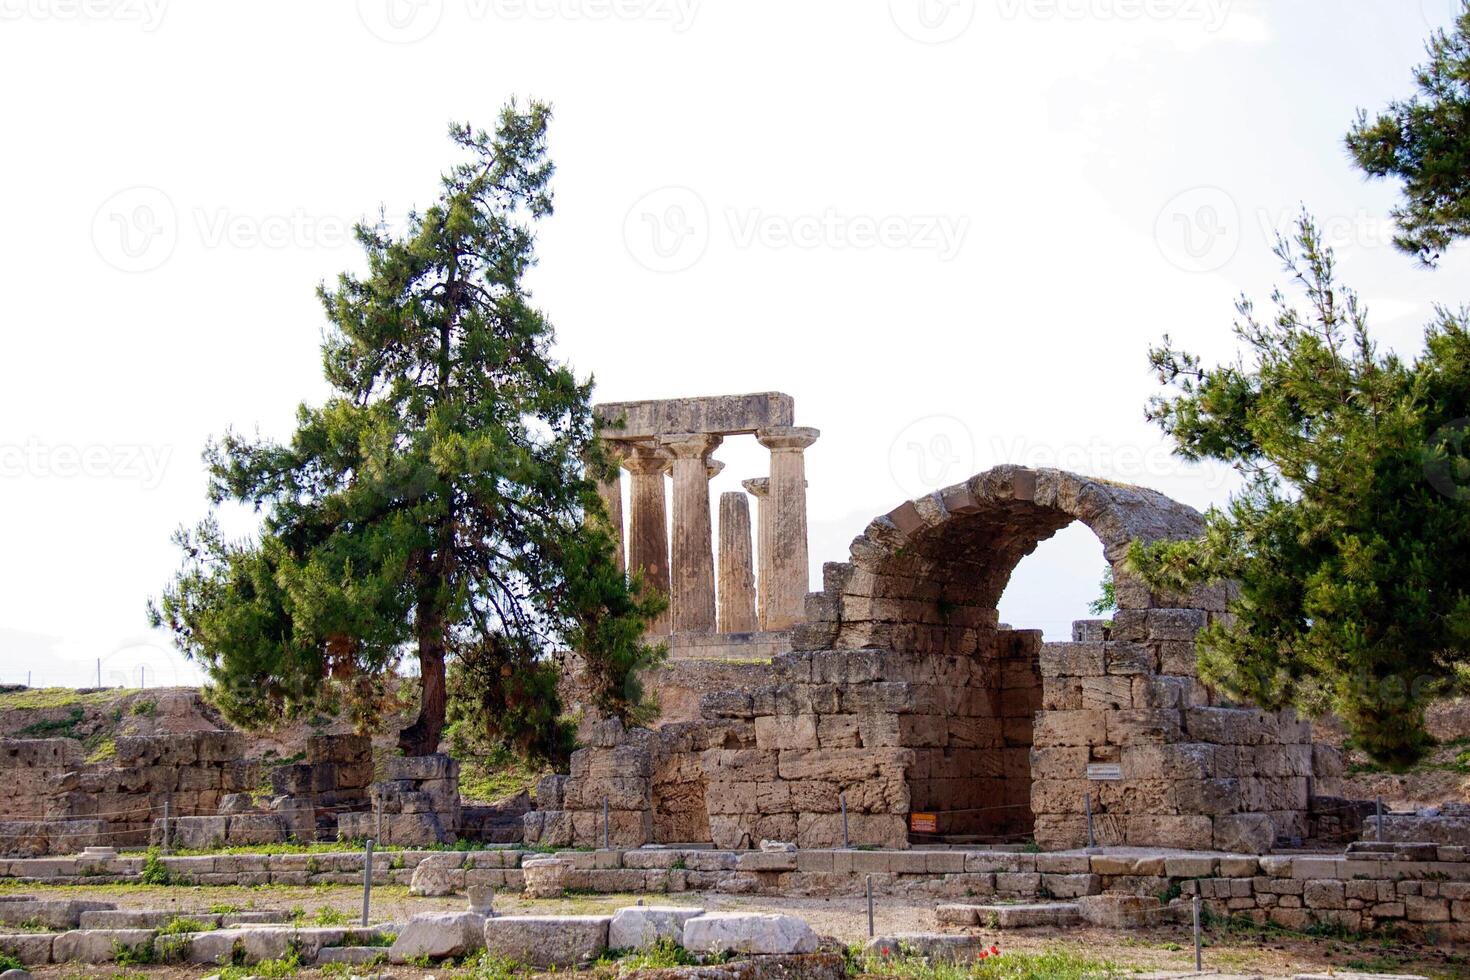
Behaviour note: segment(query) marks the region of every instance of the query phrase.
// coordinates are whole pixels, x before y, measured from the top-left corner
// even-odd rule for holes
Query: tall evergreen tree
[[[1432,266],[1454,241],[1470,236],[1470,0],[1467,0],[1452,32],[1436,31],[1427,44],[1429,60],[1414,70],[1418,93],[1406,100],[1391,103],[1387,111],[1370,120],[1363,110],[1345,142],[1360,168],[1374,178],[1396,177],[1403,182],[1404,203],[1392,212],[1401,230],[1394,240],[1397,247]]]
[[[458,658],[481,683],[461,710],[499,740],[532,754],[553,755],[560,746],[553,651],[568,643],[584,656],[597,706],[611,713],[634,716],[642,696],[633,671],[660,655],[640,639],[655,606],[637,598],[618,570],[594,480],[611,470],[598,448],[590,406],[590,385],[551,357],[552,327],[531,304],[522,279],[534,260],[533,223],[553,212],[546,138],[550,109],[535,103],[504,108],[494,134],[456,124],[449,135],[466,158],[442,176],[439,199],[396,236],[382,223],[355,229],[368,261],[365,276],[346,274],[318,292],[330,325],[323,344],[324,374],[336,393],[321,407],[300,406],[295,434],[284,444],[229,434],[206,450],[212,505],[231,500],[251,504],[263,516],[257,538],[226,542],[212,518],[177,537],[186,554],[182,570],[150,610],[154,622],[170,628],[181,651],[205,665],[224,711],[250,725],[314,707],[327,692],[344,692],[370,722],[376,696],[405,652],[417,657],[421,677],[418,718],[399,733],[399,747],[409,755],[435,752],[446,720],[446,662]]]
[[[1149,414],[1176,443],[1176,453],[1189,460],[1215,459],[1235,467],[1247,482],[1224,508],[1210,510],[1202,539],[1132,548],[1129,561],[1153,585],[1170,590],[1223,579],[1239,586],[1228,617],[1217,620],[1198,637],[1201,676],[1234,696],[1272,709],[1295,705],[1312,714],[1337,713],[1369,756],[1396,769],[1410,766],[1433,744],[1424,727],[1425,709],[1432,699],[1470,691],[1470,339],[1465,316],[1442,311],[1427,332],[1425,351],[1413,362],[1378,353],[1369,336],[1366,309],[1352,291],[1336,284],[1332,257],[1311,220],[1303,216],[1295,241],[1281,241],[1277,251],[1310,304],[1303,314],[1278,289],[1275,315],[1263,321],[1243,298],[1235,331],[1245,351],[1240,360],[1210,368],[1168,342],[1150,354],[1167,393],[1154,399]]]

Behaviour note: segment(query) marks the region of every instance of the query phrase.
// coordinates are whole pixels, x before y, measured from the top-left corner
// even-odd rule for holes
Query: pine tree
[[[1187,460],[1221,460],[1241,472],[1247,485],[1222,508],[1210,511],[1202,539],[1132,548],[1129,563],[1156,587],[1175,590],[1206,581],[1232,581],[1239,590],[1226,616],[1203,631],[1198,640],[1202,678],[1236,698],[1274,709],[1294,705],[1314,715],[1330,711],[1342,717],[1362,750],[1393,769],[1413,765],[1433,743],[1423,724],[1429,702],[1470,690],[1470,340],[1465,315],[1442,311],[1427,333],[1425,351],[1413,362],[1377,352],[1369,335],[1366,309],[1352,291],[1336,284],[1333,256],[1306,215],[1294,241],[1281,241],[1277,251],[1311,305],[1304,315],[1278,289],[1275,316],[1263,322],[1242,298],[1236,329],[1245,357],[1210,369],[1169,343],[1150,352],[1152,363],[1169,392],[1154,399],[1149,412]]]
[[[1436,31],[1427,45],[1429,60],[1414,71],[1419,94],[1395,103],[1371,121],[1363,110],[1346,139],[1348,149],[1364,172],[1375,178],[1395,177],[1403,181],[1404,203],[1392,212],[1401,230],[1394,243],[1401,250],[1417,256],[1431,266],[1454,241],[1470,236],[1470,2],[1466,3],[1452,32]]]
[[[591,385],[552,357],[552,325],[531,303],[522,278],[534,261],[533,223],[553,212],[546,138],[550,109],[534,103],[504,108],[494,133],[451,125],[450,138],[466,158],[442,176],[439,199],[395,237],[383,222],[355,229],[368,263],[365,276],[346,274],[318,292],[329,323],[323,346],[324,373],[335,394],[321,407],[301,406],[290,442],[248,439],[231,432],[206,450],[211,503],[247,502],[261,514],[260,534],[245,542],[224,541],[213,518],[176,537],[186,553],[183,568],[150,611],[154,622],[170,628],[181,651],[205,665],[223,710],[252,726],[310,709],[328,695],[345,694],[366,724],[402,656],[411,651],[420,668],[419,715],[398,737],[406,755],[435,752],[446,720],[446,664],[458,658],[469,675],[500,680],[456,710],[527,753],[554,754],[566,743],[557,721],[555,651],[570,643],[583,654],[598,707],[627,718],[637,715],[642,695],[633,672],[661,655],[640,639],[655,606],[637,599],[619,570],[594,481],[611,470],[598,448],[590,406]]]

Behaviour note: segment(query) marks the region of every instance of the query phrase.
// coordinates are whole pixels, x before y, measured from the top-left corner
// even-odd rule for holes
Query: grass
[[[219,980],[245,980],[249,977],[258,977],[273,980],[297,976],[301,969],[301,962],[298,954],[293,953],[287,957],[271,960],[264,960],[249,966],[241,965],[233,965],[222,968],[218,973]]]
[[[141,689],[107,689],[85,693],[69,688],[34,688],[0,693],[0,711],[23,710],[41,710],[86,705],[103,705],[137,692]]]
[[[529,766],[503,749],[498,749],[483,756],[471,756],[461,760],[460,793],[465,801],[491,802],[515,795],[520,792],[533,790],[537,781],[546,770]]]
[[[0,949],[0,974],[12,970],[23,970],[24,966],[18,958],[10,953]]]
[[[17,732],[17,737],[35,739],[73,737],[75,726],[83,720],[85,713],[81,707],[74,707],[66,718],[42,720],[20,728]]]
[[[698,965],[703,961],[668,938],[657,940],[653,946],[636,950],[612,950],[602,956],[597,962],[597,966],[618,966],[621,972],[671,968]]]
[[[97,764],[116,758],[116,745],[114,737],[108,736],[100,739],[85,760],[90,764]]]
[[[1065,951],[1050,951],[1041,953],[1003,953],[965,964],[932,964],[923,958],[906,956],[886,957],[850,954],[849,967],[852,974],[875,978],[893,978],[897,980],[1108,980],[1130,976],[1133,970],[1108,961]]]

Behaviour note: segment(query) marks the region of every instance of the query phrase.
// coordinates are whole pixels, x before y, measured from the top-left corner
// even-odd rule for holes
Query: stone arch
[[[1056,470],[1003,465],[964,482],[902,505],[873,521],[852,544],[849,563],[828,568],[841,590],[823,589],[827,607],[817,609],[835,647],[851,649],[873,646],[918,652],[968,651],[976,631],[997,626],[996,606],[1015,567],[1041,543],[1076,520],[1088,526],[1101,541],[1106,559],[1114,567],[1120,610],[1199,606],[1213,601],[1204,596],[1182,597],[1154,594],[1120,566],[1131,543],[1190,538],[1203,531],[1203,519],[1199,512],[1156,491]]]
[[[1087,841],[1086,809],[1092,809],[1098,843],[1261,849],[1300,830],[1312,764],[1308,730],[1293,718],[1219,704],[1194,674],[1194,635],[1225,608],[1225,590],[1206,587],[1181,596],[1152,592],[1121,564],[1131,543],[1196,537],[1205,525],[1199,512],[1152,490],[1050,469],[1002,466],[897,508],[873,521],[852,544],[849,562],[825,566],[824,590],[808,598],[808,623],[797,631],[796,647],[812,652],[814,679],[826,657],[877,658],[871,682],[903,685],[903,696],[887,701],[897,718],[886,728],[859,720],[858,730],[888,734],[902,764],[910,812],[937,813],[940,834],[987,841],[1033,836],[1045,847],[1077,846]],[[1016,565],[1043,541],[1076,520],[1096,533],[1115,572],[1119,606],[1110,632],[1080,623],[1071,643],[1043,643],[1039,631],[1011,629],[998,623],[997,603]],[[1120,766],[1122,779],[1089,780],[1089,765]]]

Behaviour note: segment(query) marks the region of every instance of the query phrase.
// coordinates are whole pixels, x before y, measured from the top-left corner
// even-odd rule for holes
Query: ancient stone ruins
[[[466,840],[487,844],[473,854],[398,851],[394,865],[365,867],[362,853],[164,857],[169,873],[198,884],[304,884],[361,880],[403,881],[425,895],[501,887],[554,896],[569,888],[625,892],[711,891],[823,895],[858,894],[864,886],[947,901],[938,921],[960,929],[980,921],[1148,923],[1167,897],[1198,895],[1215,909],[1295,928],[1326,919],[1348,929],[1430,925],[1470,939],[1470,807],[1374,816],[1373,804],[1338,798],[1342,760],[1294,716],[1225,702],[1195,676],[1195,633],[1227,610],[1223,588],[1170,596],[1148,590],[1121,563],[1131,543],[1193,537],[1203,527],[1200,513],[1150,490],[1048,469],[1001,466],[878,515],[852,543],[847,561],[825,564],[822,590],[808,594],[805,453],[818,431],[797,426],[790,396],[766,394],[600,405],[605,440],[631,478],[626,522],[621,479],[602,488],[630,568],[672,599],[667,616],[653,627],[672,655],[647,678],[661,700],[662,720],[649,730],[588,717],[567,774],[543,777],[533,793],[496,806],[461,804],[457,763],[446,755],[375,759],[365,736],[315,735],[301,760],[272,769],[268,788],[241,735],[221,731],[117,739],[115,759],[90,763],[71,739],[1,740],[0,878],[71,883],[137,879],[145,859],[112,850],[147,845],[204,848],[318,838],[415,846]],[[997,602],[1018,562],[1074,520],[1092,529],[1114,571],[1119,608],[1111,622],[1078,621],[1067,643],[998,622]],[[747,493],[725,493],[713,508],[708,481],[722,467],[711,455],[724,438],[750,434],[771,451],[769,471],[745,478]],[[540,941],[474,911],[443,928],[514,948]],[[42,912],[0,902],[0,922],[23,914],[122,923],[81,902]],[[687,943],[718,945],[720,924],[664,924]],[[586,924],[586,952],[607,946],[609,921]],[[801,929],[756,923],[749,928],[789,944]],[[26,939],[44,963],[63,938]],[[550,858],[521,847],[587,849]],[[544,928],[570,936],[565,918]]]
[[[1130,577],[1119,564],[1131,542],[1190,537],[1203,527],[1200,514],[1155,492],[1051,470],[1002,466],[879,516],[853,544],[848,562],[825,565],[823,591],[808,595],[804,453],[819,433],[796,426],[790,397],[769,394],[605,405],[598,409],[616,453],[633,477],[626,563],[671,595],[672,665],[657,682],[677,702],[656,731],[622,732],[615,723],[591,727],[563,785],[547,788],[526,820],[527,840],[555,844],[598,845],[604,836],[621,846],[701,840],[736,849],[774,839],[823,848],[848,843],[901,848],[923,840],[1018,841],[1032,837],[1045,849],[1076,846],[1093,842],[1264,851],[1280,841],[1307,837],[1312,797],[1340,772],[1335,753],[1313,749],[1305,722],[1223,702],[1194,678],[1195,632],[1226,610],[1223,589],[1178,596],[1154,594]],[[1119,610],[1111,626],[1079,621],[1071,643],[1042,643],[1040,633],[1002,625],[995,608],[1014,567],[1044,540],[1075,520],[1094,530],[1115,570]],[[724,437],[751,432],[771,451],[770,472],[744,482],[758,501],[756,612],[752,613],[749,503],[738,493],[721,497],[717,590],[707,480],[721,468],[710,456]],[[773,661],[709,678],[697,661],[748,659],[753,644]],[[664,473],[673,478],[672,549],[665,540]],[[610,484],[604,494],[620,528],[621,489]]]

